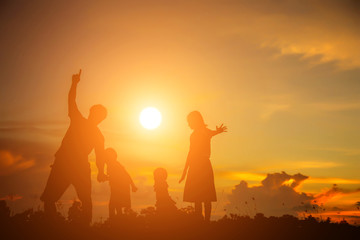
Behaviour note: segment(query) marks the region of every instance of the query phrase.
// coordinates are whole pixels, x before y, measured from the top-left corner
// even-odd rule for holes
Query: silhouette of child
[[[202,203],[204,203],[205,213],[205,220],[210,222],[211,206],[211,202],[217,201],[214,180],[214,176],[212,166],[210,161],[211,145],[211,138],[220,133],[227,131],[227,127],[223,126],[223,123],[220,127],[216,127],[215,131],[208,129],[206,124],[204,122],[202,115],[197,111],[193,111],[186,117],[190,128],[194,130],[190,137],[190,148],[182,176],[179,182],[180,183],[184,180],[187,175],[184,191],[183,200],[187,202],[195,202],[195,213],[202,216]]]
[[[109,218],[113,218],[117,214],[123,214],[123,208],[131,208],[130,189],[130,185],[133,192],[137,192],[137,188],[133,182],[130,176],[123,166],[117,161],[117,154],[115,150],[111,148],[107,148],[105,151],[106,162],[107,166],[107,171],[110,188],[111,194],[109,204]]]
[[[177,210],[177,207],[175,206],[176,202],[171,198],[168,192],[167,175],[167,171],[163,168],[157,168],[154,172],[154,190],[156,194],[156,211],[160,214],[165,214],[173,212]]]
[[[76,223],[80,223],[81,219],[81,215],[82,209],[81,202],[76,200],[74,200],[72,206],[69,208],[68,213],[68,218],[69,222]]]

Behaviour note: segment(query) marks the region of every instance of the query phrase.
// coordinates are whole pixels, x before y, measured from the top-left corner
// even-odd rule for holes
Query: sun
[[[148,107],[144,109],[143,109],[140,114],[139,120],[142,126],[147,129],[151,130],[156,128],[161,124],[162,118],[161,114],[159,110],[153,107]]]

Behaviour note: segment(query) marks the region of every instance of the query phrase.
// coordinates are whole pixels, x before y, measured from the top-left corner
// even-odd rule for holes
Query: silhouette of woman
[[[215,189],[213,169],[210,161],[211,145],[211,138],[220,133],[227,131],[227,127],[222,124],[220,127],[216,127],[215,131],[208,129],[206,124],[204,122],[202,115],[197,111],[193,111],[186,117],[190,128],[194,130],[190,137],[190,148],[182,176],[179,182],[180,183],[184,180],[187,175],[184,191],[183,200],[187,202],[195,202],[195,213],[202,216],[202,203],[204,203],[205,213],[205,220],[210,222],[211,208],[211,202],[217,201]]]

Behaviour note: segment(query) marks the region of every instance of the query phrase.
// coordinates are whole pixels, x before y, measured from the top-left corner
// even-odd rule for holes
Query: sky
[[[213,215],[218,216],[233,211],[243,214],[262,212],[266,215],[301,214],[313,205],[327,214],[347,214],[356,219],[360,214],[356,205],[360,200],[360,90],[360,3],[356,0],[334,1],[307,0],[211,1],[136,1],[1,1],[0,6],[0,82],[0,199],[6,199],[15,212],[41,205],[39,198],[44,188],[54,157],[69,124],[67,113],[67,95],[71,82],[71,75],[82,69],[81,81],[78,87],[77,102],[82,115],[87,116],[91,105],[101,104],[107,107],[108,117],[99,127],[105,138],[105,147],[113,147],[118,153],[118,159],[130,173],[139,189],[132,197],[132,204],[135,211],[155,204],[153,172],[159,166],[168,170],[169,193],[181,208],[189,204],[182,201],[183,184],[178,184],[187,154],[191,132],[186,121],[187,114],[194,110],[200,111],[211,130],[224,122],[229,131],[213,138],[211,159],[214,170],[218,202],[213,205]],[[95,154],[89,156],[92,168],[92,196],[94,204],[94,220],[108,217],[109,184],[96,182]],[[149,106],[157,107],[163,116],[161,127],[151,131],[143,128],[138,120],[141,110]],[[64,213],[77,195],[71,187],[61,199],[61,208]],[[245,202],[257,205],[250,209]]]

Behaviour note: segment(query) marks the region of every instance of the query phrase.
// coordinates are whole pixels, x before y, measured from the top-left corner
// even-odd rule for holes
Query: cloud
[[[330,178],[332,177],[326,178],[320,178],[310,177],[307,181],[307,183],[325,183],[348,184],[360,184],[360,179],[354,179],[336,178]]]
[[[261,181],[267,175],[263,174],[247,172],[226,171],[220,171],[218,170],[216,174],[217,174],[221,177],[222,177],[233,180],[237,180],[244,179],[248,181]]]
[[[285,185],[288,181],[291,181],[291,184],[289,186],[290,188],[294,188],[300,185],[301,181],[302,182],[309,177],[305,176],[299,173],[294,175],[289,175],[284,172],[280,173],[268,174],[266,178],[261,182],[262,184],[265,188],[274,189],[278,189]]]
[[[280,168],[281,169],[289,170],[308,169],[316,169],[333,168],[344,165],[341,163],[330,161],[313,160],[305,161],[293,161],[291,162],[283,160],[284,161],[276,161],[274,159],[272,163],[268,165],[264,165],[261,169],[263,171],[271,171],[271,170],[275,171]]]
[[[328,216],[331,220],[331,222],[340,222],[344,220],[344,219],[350,224],[358,225],[359,222],[359,218],[358,211],[350,210],[345,211],[340,209],[336,209],[332,211],[331,211],[315,213],[311,213],[312,216],[316,218],[323,219],[327,218]]]
[[[240,184],[236,185],[228,197],[229,203],[225,206],[226,212],[240,214],[253,215],[259,212],[269,216],[280,216],[286,214],[298,215],[304,212],[309,213],[314,212],[325,211],[324,206],[327,202],[334,198],[360,192],[360,189],[352,190],[340,188],[335,184],[329,189],[327,189],[320,193],[315,195],[310,193],[301,192],[297,191],[297,187],[305,181],[308,181],[309,177],[299,173],[298,174],[290,175],[284,172],[267,174],[266,178],[262,181],[260,186],[249,187],[246,181],[241,181]]]
[[[331,189],[325,191],[316,195],[315,194],[315,199],[312,200],[312,203],[320,205],[324,204],[333,198],[337,197],[354,193],[360,192],[360,188],[355,190],[350,190],[339,188],[337,184],[334,184]]]
[[[301,168],[309,168],[313,169],[318,168],[332,168],[337,167],[342,165],[342,164],[334,162],[324,161],[302,161],[298,163]]]
[[[261,186],[248,187],[247,182],[241,180],[240,184],[236,185],[228,197],[229,202],[225,207],[228,212],[253,215],[257,212],[261,212],[267,215],[279,216],[285,214],[296,214],[296,207],[301,205],[303,203],[308,203],[314,198],[309,194],[296,192],[295,188],[309,177],[299,173],[294,175],[290,175],[283,172],[279,173],[268,174],[265,179],[261,182]]]
[[[268,26],[269,30],[264,30],[268,39],[261,44],[265,47],[269,47],[278,49],[278,55],[300,55],[302,60],[306,60],[315,65],[324,63],[333,62],[341,69],[360,68],[360,48],[357,43],[360,37],[360,33],[356,28],[356,22],[359,22],[359,17],[354,14],[356,8],[359,9],[359,5],[353,6],[347,1],[342,4],[338,1],[330,0],[324,4],[323,1],[304,1],[300,2],[288,1],[284,1],[284,7],[280,10],[276,7],[270,7],[263,20],[270,18]],[[291,9],[297,6],[300,10],[295,13]],[[265,27],[266,23],[261,25]],[[261,37],[266,38],[266,36]]]
[[[336,103],[332,102],[334,103],[315,103],[311,104],[312,107],[318,110],[330,112],[340,111],[359,110],[360,108],[360,102],[352,102]]]
[[[275,170],[281,168],[288,170],[305,169],[320,169],[333,168],[344,165],[336,162],[326,161],[303,161],[297,162],[287,163],[281,160],[282,164],[273,164],[260,167],[262,168],[257,168],[257,171],[263,171],[271,169]],[[261,182],[266,176],[266,174],[260,173],[239,171],[223,170],[217,170],[216,175],[222,178],[232,180],[244,180],[248,182]],[[330,183],[335,184],[360,184],[360,179],[341,178],[333,177],[309,177],[306,179],[306,183],[319,184],[326,184]]]
[[[223,27],[231,34],[237,33],[251,38],[261,46],[265,48],[276,49],[275,57],[290,55],[297,55],[302,60],[306,61],[312,65],[316,65],[326,63],[333,63],[340,69],[360,68],[360,47],[358,43],[360,36],[360,32],[357,27],[360,22],[358,12],[360,5],[355,3],[357,1],[342,1],[330,0],[326,1],[316,0],[294,1],[286,0],[278,1],[278,5],[268,0],[253,1],[239,0],[232,7],[237,9],[232,17],[232,22],[228,24],[228,27]],[[236,21],[237,25],[231,24]]]
[[[23,198],[24,197],[17,194],[10,194],[5,196],[1,198],[0,199],[0,200],[4,200],[15,201]]]
[[[35,140],[39,140],[34,138],[31,142],[14,138],[0,138],[0,197],[15,195],[23,196],[23,198],[17,200],[12,209],[16,213],[32,207],[36,207],[41,203],[39,198],[45,186],[50,170],[49,166],[53,161],[53,155],[56,149],[47,142],[41,143]]]
[[[341,153],[347,156],[355,156],[360,155],[360,148],[345,148],[333,147],[331,148],[311,148],[309,149],[316,150],[327,151],[332,152],[336,152]]]
[[[15,154],[9,151],[5,150],[0,150],[0,176],[4,176],[12,174],[16,172],[21,171],[27,169],[31,167],[35,164],[35,160],[26,158],[19,154]]]
[[[67,123],[63,121],[0,121],[0,134],[4,135],[7,134],[11,134],[12,136],[17,133],[20,134],[24,135],[26,133],[32,133],[50,136],[53,136],[58,137],[64,134],[64,128],[65,130],[68,123]]]
[[[271,116],[279,112],[281,112],[288,111],[290,108],[290,104],[267,104],[262,114],[261,113],[261,118],[264,120],[268,120],[272,117]]]

